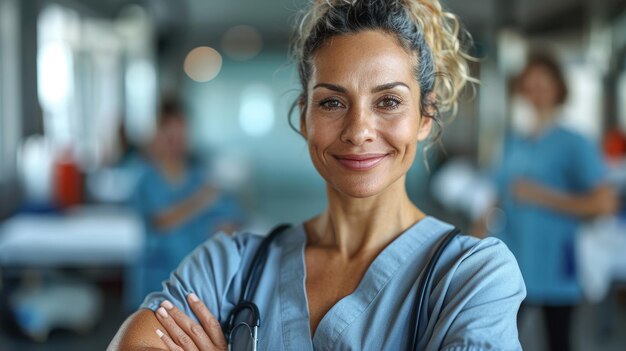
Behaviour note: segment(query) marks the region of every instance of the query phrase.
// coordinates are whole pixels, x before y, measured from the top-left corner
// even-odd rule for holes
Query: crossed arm
[[[584,219],[615,214],[619,207],[619,201],[615,190],[611,185],[604,183],[599,185],[587,193],[579,194],[575,194],[558,191],[528,180],[519,180],[512,185],[512,192],[518,202],[535,204],[554,211]],[[479,237],[483,237],[487,235],[487,230],[485,226],[489,213],[485,213],[473,226],[471,233]]]
[[[153,215],[151,219],[154,226],[161,230],[168,230],[176,227],[182,224],[198,214],[201,211],[214,203],[217,199],[219,195],[217,190],[209,186],[205,185],[191,196]]]
[[[223,332],[219,323],[204,304],[199,300],[195,294],[189,294],[186,299],[200,323],[194,321],[168,301],[163,301],[156,312],[146,309],[138,310],[125,321],[107,349],[107,351],[153,351],[157,350],[184,351],[190,350],[197,351],[222,351],[227,349],[227,344]]]
[[[520,201],[538,204],[550,209],[582,218],[586,218],[604,215],[609,215],[615,213],[619,206],[617,196],[614,189],[609,184],[601,184],[585,194],[571,194],[559,191],[528,181],[518,181],[514,186],[514,193]]]

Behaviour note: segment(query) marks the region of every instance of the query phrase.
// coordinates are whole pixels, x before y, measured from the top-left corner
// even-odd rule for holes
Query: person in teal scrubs
[[[525,304],[541,306],[545,315],[551,350],[570,350],[569,333],[573,307],[581,301],[582,295],[576,271],[575,246],[576,234],[581,221],[597,216],[612,214],[617,208],[615,194],[605,180],[606,168],[599,147],[581,135],[560,125],[558,117],[559,108],[566,101],[567,89],[563,75],[556,61],[544,54],[533,54],[518,78],[515,87],[518,99],[528,106],[531,113],[513,116],[513,130],[506,139],[502,158],[496,168],[495,177],[500,196],[500,205],[505,214],[505,224],[501,231],[494,234],[508,245],[519,263],[528,291]]]
[[[299,111],[299,128],[315,168],[326,183],[327,208],[319,214],[280,233],[268,246],[266,264],[258,276],[258,286],[250,298],[259,310],[258,348],[253,341],[243,350],[411,350],[417,287],[423,280],[435,245],[454,227],[426,214],[412,203],[406,191],[406,176],[422,144],[437,133],[437,126],[442,124],[438,111],[453,110],[460,91],[469,79],[466,58],[458,39],[456,16],[443,11],[437,0],[314,1],[300,24],[293,51],[303,89],[295,105]],[[245,278],[263,237],[241,232],[234,236],[218,235],[197,248],[165,281],[161,290],[147,295],[141,308],[126,321],[109,346],[110,350],[136,350],[148,348],[171,350],[228,350],[228,339],[223,330],[243,293]],[[519,306],[525,295],[524,283],[513,255],[501,241],[493,237],[482,240],[463,235],[455,237],[438,261],[426,307],[427,316],[418,326],[424,331],[415,346],[420,350],[521,350],[515,321]],[[243,334],[248,342],[251,334]]]
[[[150,147],[149,156],[143,164],[143,170],[133,195],[132,204],[143,220],[146,236],[143,254],[133,272],[131,295],[126,303],[134,309],[149,292],[160,289],[162,281],[177,267],[181,260],[197,246],[206,240],[218,230],[237,225],[242,219],[242,213],[234,196],[221,191],[208,183],[206,171],[196,162],[190,159],[187,144],[187,126],[184,112],[179,103],[173,100],[167,100],[162,103],[155,137]]]

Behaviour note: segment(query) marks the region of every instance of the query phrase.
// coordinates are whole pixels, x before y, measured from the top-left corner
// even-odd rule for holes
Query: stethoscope
[[[261,317],[258,307],[252,300],[256,290],[269,253],[268,247],[277,236],[291,225],[281,224],[272,230],[261,243],[254,257],[250,267],[245,277],[243,293],[238,304],[231,311],[228,321],[228,327],[226,331],[229,349],[233,351],[250,350],[257,351],[258,333],[261,323]],[[423,279],[419,280],[416,298],[411,315],[412,324],[409,329],[409,337],[408,350],[412,351],[417,350],[419,340],[424,333],[428,320],[427,308],[431,293],[433,276],[438,262],[445,249],[449,244],[460,232],[459,228],[454,228],[441,239],[434,248],[428,262]]]

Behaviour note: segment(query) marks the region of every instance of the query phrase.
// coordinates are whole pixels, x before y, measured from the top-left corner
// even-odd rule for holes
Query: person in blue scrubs
[[[232,227],[241,221],[241,211],[233,197],[220,191],[208,183],[206,172],[195,162],[190,160],[187,144],[187,125],[183,109],[177,101],[167,99],[162,103],[154,139],[149,148],[149,156],[143,164],[143,170],[133,195],[132,205],[142,217],[146,234],[146,241],[142,256],[133,271],[131,295],[126,303],[135,309],[148,292],[160,289],[162,282],[187,254],[221,228]]]
[[[303,89],[296,105],[300,113],[299,131],[307,144],[312,162],[326,184],[327,207],[322,213],[279,234],[267,249],[267,261],[252,299],[260,311],[258,350],[401,350],[409,348],[416,292],[436,243],[453,227],[424,213],[411,202],[406,191],[406,175],[423,143],[437,135],[436,127],[442,124],[438,112],[454,108],[459,92],[469,79],[466,61],[456,34],[457,17],[443,11],[437,0],[384,0],[338,1],[314,1],[299,27],[293,51]],[[138,350],[144,348],[172,350],[225,350],[229,347],[223,329],[242,294],[244,278],[263,237],[242,232],[232,237],[219,235],[197,248],[163,284],[163,289],[147,296],[140,310],[128,318],[109,346],[109,350]],[[520,350],[516,322],[519,305],[525,296],[525,286],[513,255],[501,241],[492,237],[482,240],[465,235],[455,237],[439,260],[427,306],[428,318],[420,326],[424,332],[417,345],[418,350]]]
[[[495,172],[501,207],[505,214],[505,225],[495,235],[506,243],[518,260],[528,291],[525,304],[541,306],[546,320],[550,350],[570,350],[569,334],[573,307],[581,301],[582,295],[576,271],[575,248],[576,233],[582,220],[613,213],[617,207],[614,193],[605,180],[605,166],[598,146],[580,135],[559,125],[558,112],[561,105],[566,101],[567,89],[563,75],[556,61],[546,54],[534,53],[530,57],[525,68],[517,79],[515,86],[517,99],[523,99],[520,109],[531,113],[513,115],[513,131],[505,141],[504,152]]]

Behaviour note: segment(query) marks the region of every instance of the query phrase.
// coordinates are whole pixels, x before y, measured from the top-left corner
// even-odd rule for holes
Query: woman
[[[301,22],[294,50],[303,90],[298,102],[300,113],[300,132],[308,144],[311,159],[327,185],[328,208],[321,214],[281,233],[269,245],[265,267],[251,300],[258,306],[262,322],[258,330],[258,350],[350,349],[355,350],[399,350],[409,348],[415,295],[433,247],[453,227],[421,212],[408,198],[405,187],[406,174],[415,157],[419,142],[425,142],[439,118],[436,107],[451,108],[467,78],[464,54],[459,51],[456,18],[442,10],[437,0],[402,1],[398,0],[330,1],[316,1]],[[227,340],[220,325],[227,325],[229,316],[242,293],[244,277],[262,238],[242,233],[232,238],[221,235],[203,245],[183,262],[161,292],[148,295],[142,309],[127,320],[109,348],[129,350],[150,347],[175,350],[226,350]],[[513,256],[501,242],[493,238],[480,241],[463,235],[455,238],[439,260],[442,269],[435,274],[428,306],[428,319],[419,327],[424,330],[417,349],[457,350],[520,349],[515,321],[519,305],[525,295],[525,288]]]
[[[174,100],[166,99],[161,106],[155,136],[150,146],[150,155],[144,163],[142,175],[137,183],[132,200],[133,207],[142,216],[146,233],[146,242],[142,257],[131,272],[133,285],[127,306],[135,309],[149,292],[160,289],[161,283],[189,252],[218,230],[232,226],[240,220],[240,212],[236,203],[229,195],[221,192],[209,184],[204,170],[194,162],[190,160],[187,142],[187,123],[183,107]]]
[[[569,336],[573,307],[581,300],[582,296],[576,273],[574,250],[575,235],[581,220],[613,213],[617,207],[616,197],[610,187],[605,181],[605,169],[599,149],[583,137],[559,125],[559,110],[567,98],[567,89],[563,75],[556,61],[544,54],[535,53],[531,55],[525,67],[514,84],[516,99],[526,113],[514,113],[513,123],[514,131],[506,141],[502,160],[497,168],[496,176],[500,197],[500,204],[506,215],[506,224],[501,233],[494,233],[510,247],[518,261],[528,289],[528,296],[524,304],[542,307],[548,329],[550,350],[570,350]]]

